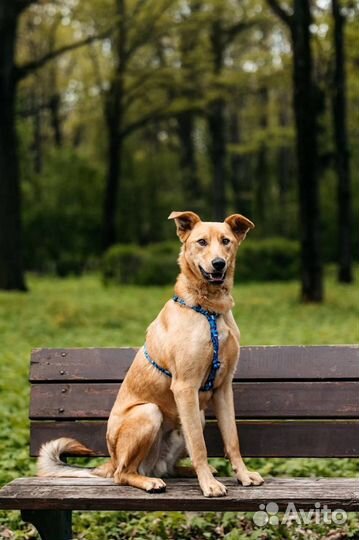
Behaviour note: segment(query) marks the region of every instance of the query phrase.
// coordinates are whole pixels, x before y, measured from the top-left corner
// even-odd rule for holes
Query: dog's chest
[[[229,325],[221,318],[217,323],[219,346],[219,356],[220,366],[216,373],[214,381],[214,389],[220,387],[229,377],[231,381],[239,356],[239,332],[234,328]],[[204,410],[206,409],[212,397],[213,393],[212,391],[208,392],[199,392],[200,408]],[[207,377],[212,366],[213,353],[213,349],[212,347],[208,359],[208,365],[206,373],[206,377]],[[205,378],[204,376],[203,383]]]
[[[203,350],[207,351],[210,357],[213,357],[214,348],[212,339],[214,338],[207,320],[197,320],[196,325],[188,326],[187,339],[187,345],[192,348],[192,352],[198,352],[199,357],[203,357]],[[223,316],[220,316],[216,322],[219,350],[219,354],[222,355],[227,356],[229,352],[233,349],[233,341],[237,341],[234,335],[232,328],[224,318]]]
[[[229,327],[222,317],[220,317],[217,322],[217,326],[219,345],[221,346],[225,345],[226,342],[229,336]]]
[[[217,333],[219,346],[218,357],[220,364],[215,376],[214,386],[216,387],[223,382],[225,378],[232,375],[239,356],[239,332],[231,315],[220,315],[216,320],[216,328],[217,332],[213,332],[214,328],[203,315],[186,310],[182,310],[181,315],[185,315],[170,325],[171,339],[166,339],[176,344],[175,353],[178,357],[176,368],[178,371],[182,370],[188,376],[197,380],[202,387],[205,384],[209,376],[213,366],[214,352],[214,337],[213,333]]]
[[[233,329],[223,317],[220,317],[217,322],[218,339],[219,347],[219,355],[220,366],[216,374],[215,383],[215,387],[221,384],[226,377],[232,374],[238,359],[239,351],[239,342],[235,332]]]

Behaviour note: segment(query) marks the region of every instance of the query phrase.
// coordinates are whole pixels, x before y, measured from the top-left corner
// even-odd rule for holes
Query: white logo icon
[[[327,505],[321,506],[319,502],[314,503],[314,508],[310,509],[306,512],[302,509],[297,510],[293,503],[288,504],[285,511],[282,516],[278,516],[279,510],[278,504],[274,502],[269,502],[268,504],[259,504],[259,510],[255,512],[252,519],[255,525],[259,527],[263,527],[267,525],[276,526],[293,522],[295,522],[299,525],[307,525],[313,522],[317,524],[322,523],[329,524],[333,523],[337,525],[343,525],[347,520],[347,513],[342,509],[330,510]]]
[[[269,502],[267,505],[263,504],[259,504],[259,510],[253,516],[253,520],[255,524],[260,527],[264,526],[268,524],[275,526],[279,524],[279,519],[277,515],[279,509],[278,505],[274,502]]]

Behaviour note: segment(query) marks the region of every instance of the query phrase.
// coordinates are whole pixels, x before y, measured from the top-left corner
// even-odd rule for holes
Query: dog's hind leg
[[[180,434],[182,438],[182,450],[180,450],[180,446],[177,442],[178,453],[172,452],[174,458],[171,463],[169,467],[169,471],[172,476],[182,477],[186,478],[195,478],[197,475],[195,470],[192,465],[186,465],[178,464],[177,461],[185,456],[185,443],[182,431]],[[203,409],[201,412],[201,417],[202,431],[205,427],[205,415]],[[213,466],[209,464],[209,468],[213,474],[217,474],[217,470]],[[178,434],[176,438],[178,441]]]
[[[160,435],[160,431],[162,424],[163,416],[158,406],[152,403],[145,403],[147,404],[137,405],[130,410],[124,417],[116,434],[116,440],[112,441],[116,467],[114,474],[114,479],[116,483],[123,485],[128,485],[142,489],[149,492],[159,492],[165,490],[166,485],[161,479],[145,476],[139,473],[139,468],[151,450]],[[111,445],[111,436],[109,439]]]
[[[180,429],[172,429],[166,433],[164,437],[159,438],[159,453],[154,467],[153,472],[156,477],[161,476],[173,476],[174,474],[175,466],[178,460],[186,455],[186,449],[184,437]]]

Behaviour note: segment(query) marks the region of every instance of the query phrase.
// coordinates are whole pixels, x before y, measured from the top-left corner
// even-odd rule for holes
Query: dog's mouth
[[[226,270],[222,272],[217,271],[211,273],[207,272],[203,269],[201,265],[199,265],[200,270],[203,276],[208,282],[219,285],[223,284],[224,281],[226,276]]]

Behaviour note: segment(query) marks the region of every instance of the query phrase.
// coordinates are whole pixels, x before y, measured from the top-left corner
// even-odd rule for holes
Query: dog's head
[[[220,286],[224,283],[228,273],[233,274],[237,249],[249,230],[254,228],[254,224],[247,218],[239,214],[230,215],[222,222],[202,222],[198,215],[190,211],[183,212],[172,212],[168,219],[174,219],[177,227],[177,234],[184,246],[181,256],[195,276],[211,284]]]

